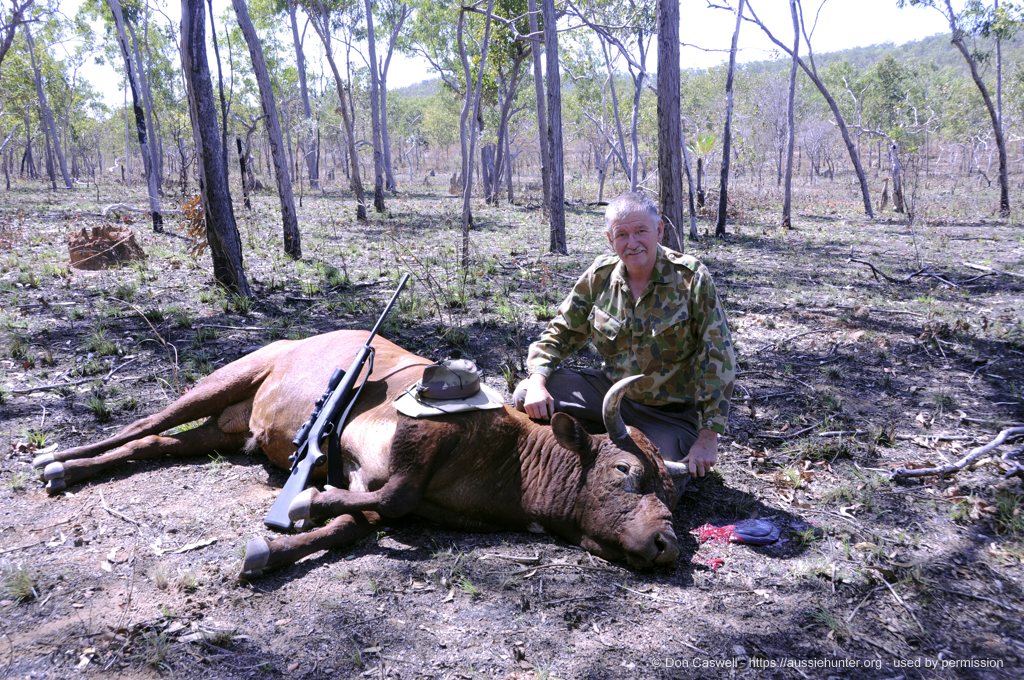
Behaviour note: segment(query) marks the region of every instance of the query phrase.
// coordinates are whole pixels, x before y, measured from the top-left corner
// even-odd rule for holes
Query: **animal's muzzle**
[[[679,555],[679,548],[677,539],[674,533],[670,532],[657,532],[652,539],[656,553],[653,562],[655,565],[664,566],[674,565],[678,559]]]
[[[627,546],[626,560],[630,567],[637,569],[648,569],[660,567],[671,567],[675,565],[679,556],[679,547],[677,537],[669,526],[647,534],[643,540],[631,546]]]

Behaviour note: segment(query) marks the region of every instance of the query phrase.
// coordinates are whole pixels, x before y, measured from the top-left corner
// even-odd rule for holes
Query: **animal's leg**
[[[320,520],[362,510],[374,511],[385,517],[392,518],[400,517],[413,511],[421,499],[423,485],[406,477],[394,475],[378,490],[365,492],[333,488],[320,492],[313,488],[307,489],[294,498],[289,508],[289,518],[293,521],[313,519]]]
[[[162,410],[131,423],[115,435],[102,441],[36,457],[32,464],[37,468],[43,468],[51,463],[94,456],[144,436],[158,434],[173,427],[202,418],[219,415],[225,408],[251,398],[269,369],[272,359],[262,355],[262,350],[216,370],[199,382],[187,393]]]
[[[151,435],[134,440],[100,456],[49,463],[43,473],[48,493],[57,493],[68,485],[93,477],[98,473],[126,462],[136,460],[149,460],[162,457],[188,457],[220,450],[226,452],[235,452],[243,447],[247,437],[247,433],[226,433],[219,429],[216,419],[210,419],[200,427],[171,436]]]
[[[302,558],[319,551],[344,547],[353,543],[372,533],[375,527],[380,521],[380,517],[373,513],[356,513],[337,517],[325,526],[308,532],[286,536],[269,541],[261,537],[250,540],[247,546],[241,576],[245,578],[257,576],[266,571],[290,565]]]

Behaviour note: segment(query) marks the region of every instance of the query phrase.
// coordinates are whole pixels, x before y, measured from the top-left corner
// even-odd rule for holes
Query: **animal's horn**
[[[689,475],[689,470],[687,465],[681,462],[664,460],[664,464],[668,472],[673,479]]]
[[[628,431],[620,412],[621,401],[625,394],[627,387],[644,376],[637,375],[618,380],[607,392],[603,400],[603,421],[610,438],[615,442],[628,441],[629,437]]]

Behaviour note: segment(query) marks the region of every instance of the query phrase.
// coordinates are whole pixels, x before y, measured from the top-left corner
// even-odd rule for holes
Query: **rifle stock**
[[[322,452],[321,445],[327,437],[339,437],[351,411],[372,371],[374,350],[371,344],[379,328],[395,303],[410,276],[406,273],[400,281],[398,287],[346,372],[336,368],[329,381],[327,389],[317,402],[309,419],[299,429],[293,441],[297,448],[292,457],[292,466],[290,476],[263,521],[268,528],[278,531],[290,531],[293,525],[288,515],[288,509],[293,499],[306,488],[315,468],[326,461],[328,465],[328,483],[340,487],[345,483],[337,446],[329,446],[329,455]],[[359,383],[360,375],[368,360],[369,366],[364,379]]]

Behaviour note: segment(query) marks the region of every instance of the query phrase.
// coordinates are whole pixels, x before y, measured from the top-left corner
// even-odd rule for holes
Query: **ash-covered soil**
[[[674,514],[683,554],[672,572],[636,573],[544,535],[455,533],[412,519],[343,552],[321,554],[249,583],[236,579],[245,540],[264,531],[261,520],[286,477],[256,456],[214,451],[196,460],[135,463],[48,498],[29,465],[38,452],[95,441],[168,403],[208,372],[272,340],[371,324],[402,270],[416,277],[382,334],[412,350],[438,359],[457,349],[478,360],[491,385],[505,392],[520,376],[527,346],[592,257],[605,250],[599,209],[578,204],[568,210],[570,256],[547,255],[547,229],[538,209],[478,206],[468,275],[460,275],[456,199],[415,192],[389,200],[390,213],[354,224],[352,202],[341,196],[306,197],[300,215],[306,260],[293,263],[282,254],[275,198],[265,194],[237,215],[255,301],[232,299],[213,289],[208,254],[194,260],[184,237],[153,234],[140,215],[96,214],[127,192],[119,186],[101,196],[53,194],[22,186],[0,212],[0,568],[0,674],[10,677],[373,678],[866,677],[1021,677],[1024,644],[1020,623],[1024,530],[1019,439],[952,477],[893,482],[891,469],[951,463],[1024,418],[1024,244],[1021,227],[934,200],[912,228],[899,215],[866,222],[853,203],[810,188],[791,233],[776,231],[771,197],[738,191],[732,235],[687,245],[712,270],[730,316],[741,364],[729,436],[723,440],[718,471],[689,489]],[[111,221],[130,224],[149,257],[142,263],[99,273],[68,269],[67,233]],[[769,518],[783,529],[779,545],[755,548],[698,539],[690,530],[752,517]]]

